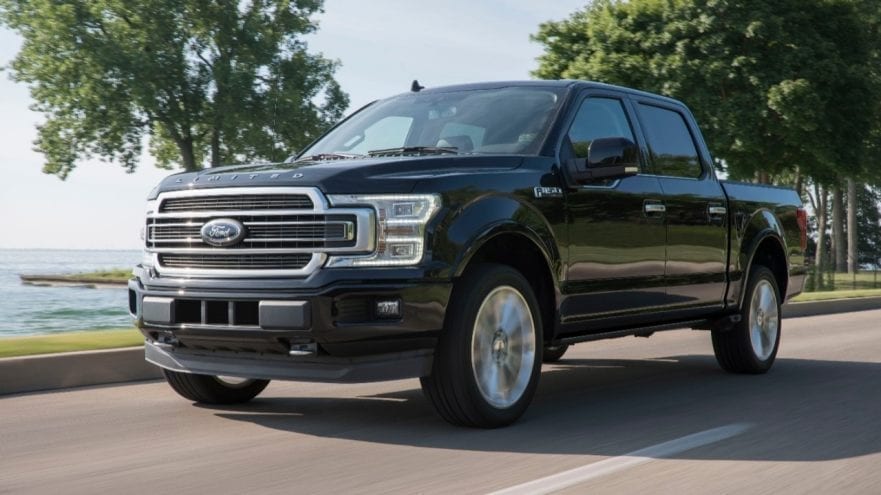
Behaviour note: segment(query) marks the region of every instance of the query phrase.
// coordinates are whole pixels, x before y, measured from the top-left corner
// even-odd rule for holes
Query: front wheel
[[[264,390],[269,383],[270,380],[250,379],[182,373],[163,369],[165,377],[170,386],[181,396],[194,402],[206,404],[235,404],[248,402]]]
[[[508,266],[493,264],[482,264],[471,269],[458,282],[450,303],[443,334],[437,346],[431,375],[421,378],[423,390],[442,418],[455,425],[490,428],[508,425],[520,417],[529,405],[540,377],[542,329],[538,303],[528,282],[522,274]]]
[[[723,331],[715,329],[712,333],[712,341],[715,355],[719,364],[724,370],[734,373],[743,373],[758,374],[767,372],[775,361],[779,346],[781,331],[781,319],[780,294],[774,274],[765,266],[757,266],[750,271],[746,296],[741,313],[741,319],[733,328]]]
[[[559,361],[563,356],[569,348],[569,344],[561,344],[557,345],[545,345],[543,352],[543,362],[548,363],[553,363]]]

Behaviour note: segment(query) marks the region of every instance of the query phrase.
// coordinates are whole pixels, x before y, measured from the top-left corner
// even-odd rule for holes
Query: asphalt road
[[[437,419],[414,380],[362,385],[274,383],[251,405],[228,408],[199,408],[179,398],[162,382],[92,388],[0,398],[0,493],[485,493],[512,487],[523,494],[554,485],[565,493],[881,493],[881,310],[785,320],[780,354],[774,369],[765,376],[729,376],[716,367],[707,333],[694,331],[663,332],[648,339],[635,337],[577,345],[559,365],[546,366],[534,404],[518,424],[503,430],[486,431],[454,428]]]

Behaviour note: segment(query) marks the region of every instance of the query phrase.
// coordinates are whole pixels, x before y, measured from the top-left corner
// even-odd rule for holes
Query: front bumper
[[[212,285],[201,279],[197,287],[148,285],[138,276],[129,281],[129,308],[136,325],[145,336],[147,343],[147,360],[164,368],[181,372],[261,378],[324,381],[367,381],[422,376],[428,373],[435,344],[441,329],[452,286],[450,282],[437,282],[378,279],[360,270],[351,270],[352,280],[339,280],[324,287],[296,289],[295,282],[286,290],[257,290],[252,279],[242,286],[231,280],[218,280]],[[379,301],[400,301],[400,315],[394,316],[377,314],[376,307]]]
[[[147,361],[166,369],[179,372],[209,375],[220,375],[247,378],[291,380],[321,382],[341,382],[352,383],[391,380],[427,376],[431,371],[433,355],[432,350],[418,350],[367,356],[346,358],[327,356],[319,356],[300,358],[270,355],[242,355],[237,353],[213,352],[183,349],[148,341],[145,347],[145,356]]]

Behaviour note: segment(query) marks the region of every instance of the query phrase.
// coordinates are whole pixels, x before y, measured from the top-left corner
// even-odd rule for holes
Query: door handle
[[[727,212],[727,208],[723,206],[711,205],[708,208],[708,212],[710,216],[724,216]]]
[[[666,207],[663,203],[659,203],[646,202],[644,205],[644,212],[647,214],[662,214],[666,212]]]

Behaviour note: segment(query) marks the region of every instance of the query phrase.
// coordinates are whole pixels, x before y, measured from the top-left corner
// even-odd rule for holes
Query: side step
[[[572,344],[582,342],[600,340],[630,336],[638,336],[647,337],[655,332],[690,328],[697,329],[704,329],[709,328],[713,321],[705,319],[681,321],[656,325],[618,330],[606,332],[561,338],[558,342],[562,344]]]

